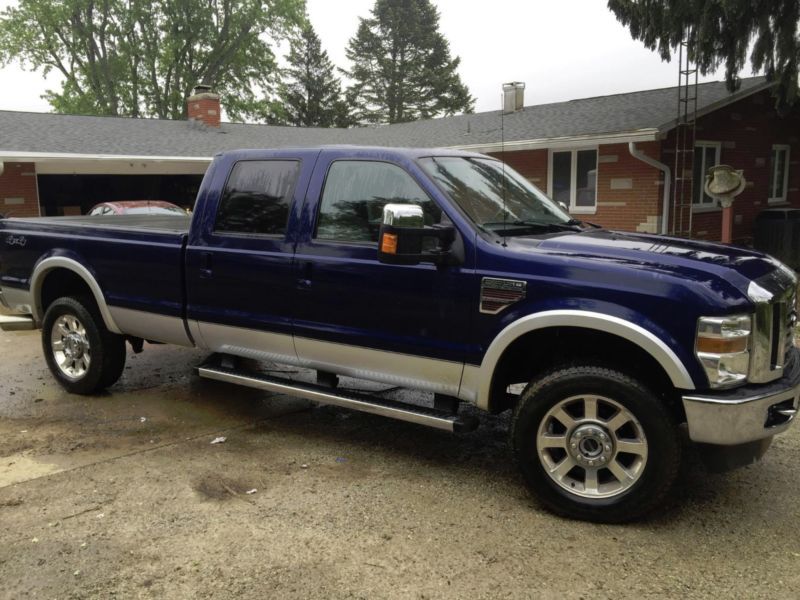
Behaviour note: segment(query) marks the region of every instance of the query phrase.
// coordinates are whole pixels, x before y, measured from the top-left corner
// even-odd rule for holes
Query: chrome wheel
[[[57,318],[51,329],[51,347],[54,360],[62,374],[71,380],[78,380],[85,376],[91,363],[91,349],[84,325],[74,316],[74,315],[66,314]]]
[[[642,427],[633,414],[615,400],[598,395],[582,395],[570,397],[559,402],[547,412],[538,429],[536,443],[538,454],[546,473],[558,485],[573,494],[587,498],[608,498],[621,494],[637,482],[643,473],[648,454],[648,444]]]

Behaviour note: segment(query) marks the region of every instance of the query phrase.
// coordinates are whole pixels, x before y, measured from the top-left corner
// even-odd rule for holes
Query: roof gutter
[[[499,141],[473,144],[463,144],[448,146],[448,148],[487,153],[492,152],[546,149],[574,148],[578,146],[655,141],[661,139],[661,133],[656,127],[622,132],[555,137],[509,141],[503,143]]]
[[[661,234],[667,235],[668,231],[669,211],[669,206],[671,187],[671,170],[667,165],[656,160],[648,156],[636,147],[636,143],[632,141],[628,143],[629,153],[635,158],[647,164],[660,170],[664,175],[662,209]]]

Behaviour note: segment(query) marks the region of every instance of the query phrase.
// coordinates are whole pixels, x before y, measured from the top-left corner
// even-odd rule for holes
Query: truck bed
[[[88,227],[104,229],[108,228],[139,231],[144,230],[168,233],[176,233],[183,234],[188,233],[191,221],[191,215],[141,214],[134,214],[130,215],[78,216],[54,217],[43,217],[28,219],[13,219],[14,222],[30,222],[38,225],[73,226]]]
[[[31,281],[35,268],[45,260],[67,262],[87,269],[99,286],[109,308],[121,321],[130,310],[180,320],[184,307],[183,265],[183,247],[186,242],[191,221],[190,215],[134,214],[128,215],[81,216],[0,219],[0,238],[2,257],[0,264],[0,284],[19,299],[21,304],[31,304],[24,294],[31,291]]]

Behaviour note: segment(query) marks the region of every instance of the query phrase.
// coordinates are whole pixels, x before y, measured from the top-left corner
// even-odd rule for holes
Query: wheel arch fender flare
[[[479,407],[488,409],[493,374],[497,365],[506,349],[521,336],[537,330],[556,327],[581,328],[609,333],[632,342],[653,357],[663,369],[676,389],[694,390],[696,386],[687,368],[670,346],[652,332],[639,325],[628,320],[603,313],[581,310],[570,310],[564,309],[544,311],[525,316],[507,325],[494,339],[487,350],[480,366],[465,370],[465,376],[461,387],[472,388],[472,396]]]
[[[66,256],[49,256],[39,261],[36,265],[31,276],[30,291],[33,302],[33,315],[36,322],[41,323],[44,316],[44,310],[42,304],[42,288],[48,274],[57,269],[66,269],[76,274],[87,284],[93,296],[105,325],[108,330],[114,333],[121,334],[122,332],[117,325],[110,312],[101,289],[95,277],[89,269],[76,259]]]

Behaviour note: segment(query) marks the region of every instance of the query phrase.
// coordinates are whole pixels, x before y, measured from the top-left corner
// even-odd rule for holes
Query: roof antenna
[[[501,158],[502,180],[503,221],[503,238],[502,245],[505,249],[507,245],[506,224],[507,220],[506,199],[506,192],[507,186],[505,170],[505,159],[504,136],[504,120],[505,108],[504,104],[505,98],[505,92],[501,96]]]

